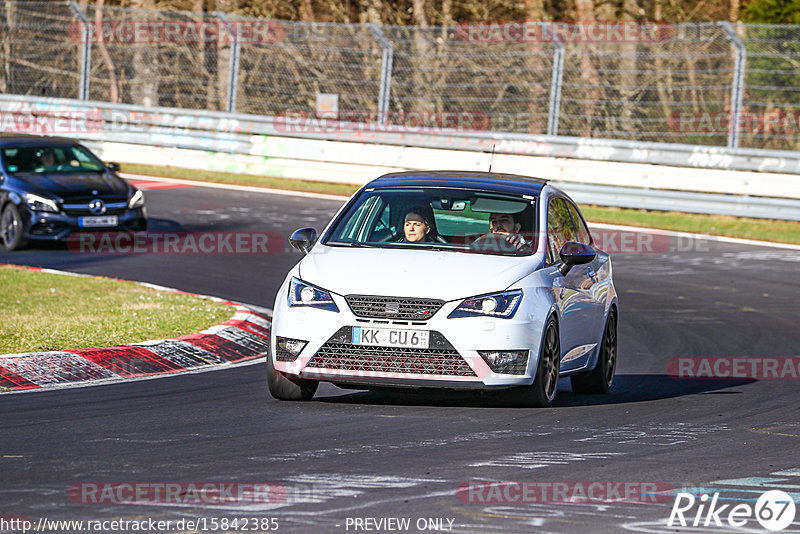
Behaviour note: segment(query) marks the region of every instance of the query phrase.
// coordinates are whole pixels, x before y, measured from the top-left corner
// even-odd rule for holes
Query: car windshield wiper
[[[338,246],[344,246],[354,248],[378,248],[377,245],[360,242],[339,242],[333,241],[327,243],[327,245]]]

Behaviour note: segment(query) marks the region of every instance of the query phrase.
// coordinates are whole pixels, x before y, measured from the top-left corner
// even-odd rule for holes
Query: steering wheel
[[[482,252],[500,252],[504,253],[517,252],[520,250],[508,241],[509,234],[504,234],[490,233],[482,236],[473,241],[469,249]]]

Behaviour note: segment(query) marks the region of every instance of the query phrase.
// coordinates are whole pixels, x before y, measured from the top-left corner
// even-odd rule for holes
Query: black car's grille
[[[61,206],[65,213],[71,216],[93,216],[120,215],[125,213],[128,209],[126,200],[122,199],[115,199],[103,200],[106,208],[103,213],[93,213],[89,207],[90,200],[84,200],[70,199]]]
[[[475,373],[463,358],[439,332],[430,331],[430,348],[425,349],[360,345],[355,345],[349,342],[352,331],[351,327],[344,327],[321,347],[308,363],[306,368],[319,368],[349,371],[419,374],[446,376],[457,376],[476,377]]]
[[[416,298],[350,295],[345,298],[354,315],[361,317],[408,320],[415,321],[425,321],[434,315],[445,302],[441,300]]]

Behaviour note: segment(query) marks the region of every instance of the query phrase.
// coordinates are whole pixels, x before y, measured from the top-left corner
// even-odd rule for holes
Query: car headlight
[[[339,310],[332,298],[331,294],[327,291],[302,281],[293,277],[290,284],[288,299],[288,303],[290,307],[301,306],[308,306],[338,312]]]
[[[140,207],[144,205],[144,196],[142,190],[137,190],[131,198],[129,199],[128,206],[131,209]]]
[[[447,316],[450,318],[484,316],[507,319],[513,317],[520,304],[523,295],[522,290],[513,290],[509,291],[473,297],[465,300],[452,312]]]
[[[25,193],[24,198],[29,208],[34,211],[57,212],[59,211],[58,207],[55,201],[52,199],[44,197],[31,193]]]

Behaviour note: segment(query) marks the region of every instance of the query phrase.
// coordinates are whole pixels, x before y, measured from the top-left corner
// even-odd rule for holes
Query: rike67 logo
[[[689,493],[679,492],[676,496],[667,524],[671,527],[675,526],[688,527],[727,527],[740,528],[745,526],[754,519],[765,529],[772,531],[782,531],[792,524],[796,514],[796,505],[791,496],[785,492],[778,490],[771,490],[760,495],[754,505],[746,503],[734,504],[719,504],[720,492],[712,495],[703,494],[699,497]]]

